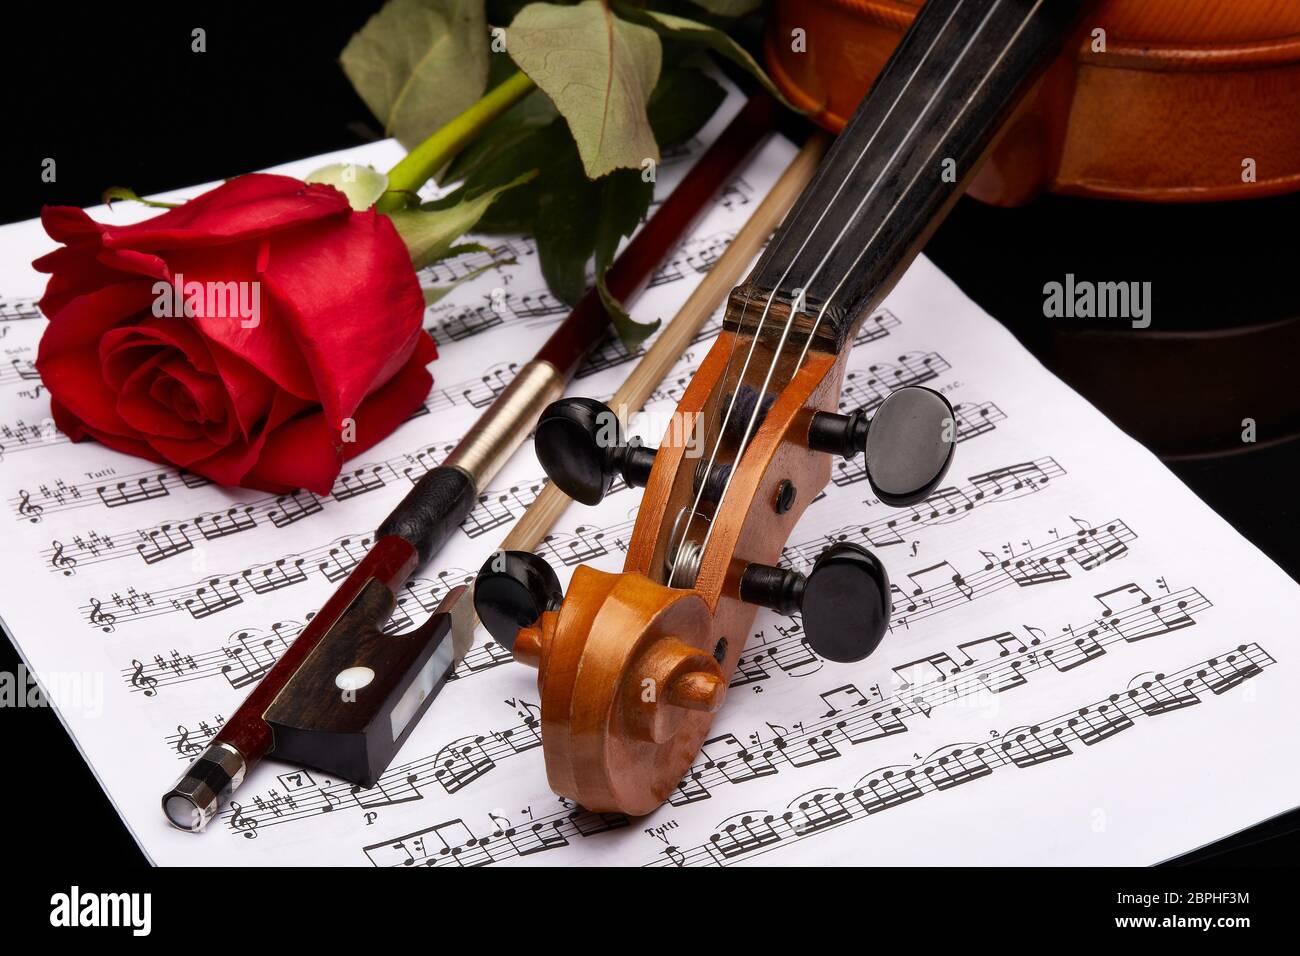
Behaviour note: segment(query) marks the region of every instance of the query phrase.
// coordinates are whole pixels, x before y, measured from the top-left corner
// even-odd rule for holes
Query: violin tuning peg
[[[480,619],[496,642],[513,651],[517,635],[521,629],[534,626],[544,612],[558,610],[563,599],[563,592],[555,572],[545,560],[529,551],[497,551],[485,562],[474,582],[474,608]]]
[[[642,487],[647,483],[657,450],[624,439],[621,426],[615,413],[602,402],[585,398],[565,398],[548,405],[539,419],[534,439],[536,453],[549,479],[568,496],[584,504],[595,505],[607,494],[616,476],[621,475],[629,486]]]
[[[819,556],[806,580],[801,600],[804,631],[810,645],[820,656],[836,662],[846,663],[861,660],[874,651],[886,633],[892,612],[889,578],[883,564],[868,549],[843,541],[827,549]]]
[[[856,662],[870,655],[879,644],[887,630],[892,612],[888,575],[882,563],[869,551],[855,544],[842,542],[825,549],[808,575],[768,565],[750,564],[742,575],[740,589],[741,600],[786,613],[801,611],[806,641],[819,656],[840,663]]]
[[[955,419],[953,409],[945,397],[934,390],[917,386],[908,386],[892,392],[869,420],[862,409],[847,415],[824,412],[815,413],[810,427],[808,442],[811,449],[851,458],[860,451],[865,451],[867,478],[876,496],[887,505],[901,508],[922,501],[932,493],[947,473],[955,448]]]

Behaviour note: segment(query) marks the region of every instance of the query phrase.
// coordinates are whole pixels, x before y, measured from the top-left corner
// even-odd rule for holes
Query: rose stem
[[[488,92],[470,107],[441,127],[413,149],[390,170],[388,189],[375,204],[375,211],[386,213],[401,209],[410,203],[419,188],[439,169],[447,163],[488,124],[502,114],[535,88],[534,83],[522,72],[517,71]]]

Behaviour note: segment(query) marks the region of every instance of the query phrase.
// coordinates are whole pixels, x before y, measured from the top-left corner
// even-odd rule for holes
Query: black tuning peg
[[[801,612],[806,641],[818,655],[831,661],[846,663],[862,660],[874,651],[886,633],[892,612],[889,579],[883,564],[869,551],[855,544],[843,542],[829,547],[819,557],[808,575],[768,565],[750,564],[743,573],[740,584],[740,596],[743,601],[786,613]]]
[[[555,572],[545,560],[533,553],[520,551],[498,551],[488,558],[475,579],[473,597],[475,611],[495,641],[513,651],[518,629],[535,625],[544,611],[558,610],[564,595]]]
[[[891,393],[869,419],[862,409],[847,415],[819,411],[814,415],[809,429],[808,444],[811,449],[850,458],[865,451],[867,477],[876,497],[889,506],[902,507],[924,500],[935,490],[946,474],[955,450],[955,421],[953,409],[944,396],[928,388],[908,385]]]
[[[642,487],[647,483],[656,453],[656,449],[625,441],[618,418],[608,406],[601,402],[585,398],[565,398],[548,405],[539,419],[534,439],[536,453],[549,479],[568,496],[586,505],[596,505],[607,494],[616,476],[621,475],[629,486]]]

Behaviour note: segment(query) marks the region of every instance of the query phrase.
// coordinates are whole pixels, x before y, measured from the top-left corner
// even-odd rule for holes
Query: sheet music
[[[541,754],[535,676],[481,634],[377,787],[364,791],[311,770],[264,761],[201,837],[170,829],[158,798],[365,551],[372,530],[418,477],[438,462],[567,311],[545,291],[530,239],[483,239],[487,248],[425,270],[426,285],[468,278],[425,315],[441,353],[425,408],[389,438],[347,466],[329,496],[231,490],[58,434],[32,361],[44,323],[33,305],[43,283],[28,263],[52,245],[34,221],[0,229],[0,491],[6,528],[0,615],[139,844],[155,863],[403,865],[611,864],[681,866],[769,863],[1155,863],[1300,805],[1300,772],[1286,754],[1300,715],[1299,588],[1145,452],[1041,366],[922,257],[854,340],[842,407],[875,407],[897,386],[924,383],[945,393],[958,413],[959,449],[944,487],[922,506],[892,510],[871,499],[860,459],[840,464],[793,534],[784,561],[805,569],[829,542],[855,540],[879,552],[891,574],[895,605],[891,631],[873,657],[854,666],[821,662],[803,642],[798,619],[761,611],[711,739],[666,806],[641,820],[582,811],[548,791]],[[540,488],[543,472],[529,446],[513,457],[448,547],[405,589],[389,629],[413,628],[487,557]],[[769,142],[665,266],[632,311],[640,320],[669,319],[794,153],[788,142]],[[570,507],[542,547],[565,583],[578,562],[619,570],[641,493],[620,486],[597,508]],[[716,317],[657,390],[634,430],[653,443],[719,327]],[[586,362],[569,393],[608,398],[637,359],[609,341]],[[735,91],[695,144],[666,158],[656,188],[661,198],[740,104]],[[392,165],[400,149],[388,141],[283,167],[298,176],[333,160]],[[123,203],[95,218],[150,216]]]

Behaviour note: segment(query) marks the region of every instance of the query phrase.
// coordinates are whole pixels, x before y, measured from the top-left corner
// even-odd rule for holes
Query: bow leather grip
[[[435,551],[439,550],[474,507],[477,497],[477,490],[469,475],[455,466],[442,465],[426,473],[380,526],[376,534],[377,539],[387,535],[397,535],[415,546],[421,564],[425,564]]]

